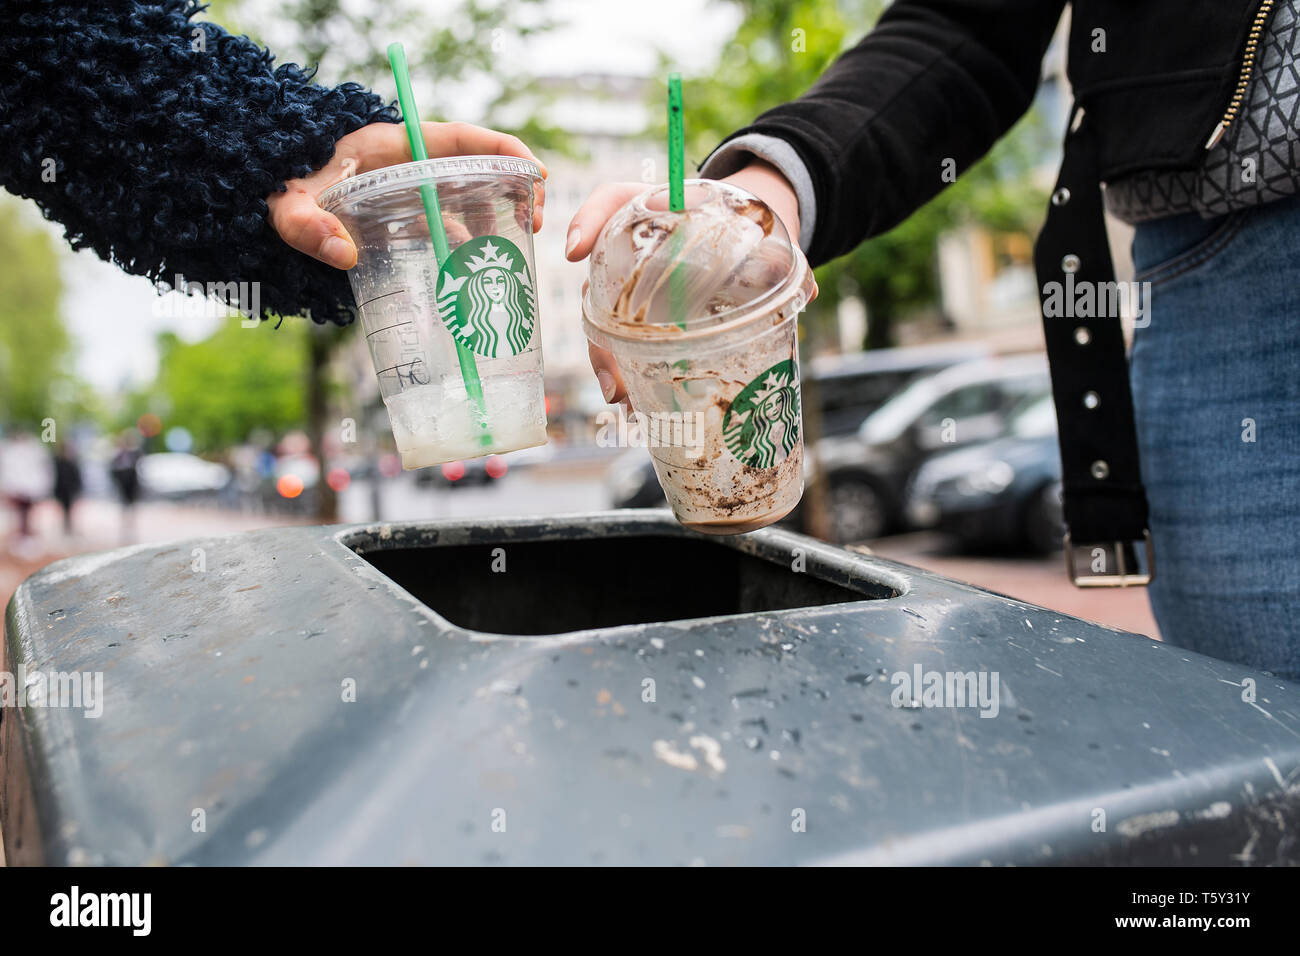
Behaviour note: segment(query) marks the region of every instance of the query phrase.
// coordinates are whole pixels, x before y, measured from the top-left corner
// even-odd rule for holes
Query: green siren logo
[[[535,294],[526,259],[517,246],[502,236],[480,236],[464,243],[450,254],[440,269],[441,287],[436,301],[439,313],[452,333],[475,353],[492,358],[519,354],[529,345],[535,326]]]
[[[771,367],[748,384],[733,401],[723,421],[723,436],[728,449],[743,464],[757,468],[770,468],[786,460],[799,440],[801,416],[798,373],[794,360],[786,360]]]

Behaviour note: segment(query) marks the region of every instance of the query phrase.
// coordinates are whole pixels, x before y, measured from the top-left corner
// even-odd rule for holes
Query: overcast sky
[[[657,68],[657,48],[669,54],[683,72],[692,73],[710,68],[722,43],[733,33],[738,19],[728,5],[694,0],[661,0],[646,6],[617,0],[554,0],[550,7],[558,19],[568,24],[511,52],[527,75],[565,75],[594,72],[648,75]],[[78,372],[97,387],[109,391],[150,380],[156,371],[155,334],[168,328],[189,339],[203,338],[213,327],[214,319],[156,317],[156,296],[149,281],[127,276],[88,252],[74,253],[68,250],[64,262],[64,315],[76,342]],[[564,229],[565,223],[547,222],[544,229]],[[637,7],[646,10],[645,15],[630,16]],[[434,11],[443,3],[433,2]]]

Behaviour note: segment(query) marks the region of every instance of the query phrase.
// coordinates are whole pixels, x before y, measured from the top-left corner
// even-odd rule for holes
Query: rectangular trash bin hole
[[[467,629],[498,634],[541,635],[628,625],[819,606],[898,596],[893,587],[865,580],[857,591],[816,577],[809,558],[807,571],[795,572],[789,566],[760,558],[728,546],[692,538],[646,535],[592,539],[520,542],[357,551],[360,556],[451,623]],[[504,548],[505,572],[493,572],[493,550]]]

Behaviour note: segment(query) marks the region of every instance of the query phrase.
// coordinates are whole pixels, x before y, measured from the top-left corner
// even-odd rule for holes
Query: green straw
[[[403,46],[399,41],[388,45],[387,51],[397,89],[399,102],[414,161],[423,161],[428,159],[424,138],[411,86],[408,66]],[[492,444],[492,438],[487,429],[487,413],[474,353],[453,334],[463,380],[468,395],[477,408],[484,432],[480,443],[485,447]],[[431,183],[419,187],[439,270],[450,254],[449,243],[443,226],[436,186]]]
[[[668,135],[670,207],[673,212],[685,212],[684,190],[684,145],[682,91],[680,73],[670,73],[668,80]]]
[[[675,72],[668,75],[668,146],[670,210],[679,213],[685,212],[684,185],[684,143],[681,75]],[[673,233],[670,247],[674,265],[670,278],[670,310],[675,324],[681,329],[686,330],[683,302],[684,293],[680,264],[676,261],[680,255],[683,240],[681,230],[676,228]],[[673,364],[675,369],[685,371],[689,363],[684,359]],[[674,391],[674,411],[679,407]]]
[[[670,210],[680,214],[685,211],[684,184],[684,147],[682,94],[680,73],[671,73],[668,78],[668,146]],[[684,295],[680,265],[677,260],[681,252],[682,236],[680,228],[673,231],[671,250],[674,266],[670,279],[670,307],[675,324],[682,329],[687,328],[682,301]]]

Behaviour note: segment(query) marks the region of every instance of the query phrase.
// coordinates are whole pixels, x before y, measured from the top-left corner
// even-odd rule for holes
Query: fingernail
[[[570,228],[567,236],[565,252],[566,257],[572,254],[573,251],[581,240],[581,231],[579,226],[575,225]]]
[[[607,403],[612,402],[616,389],[616,384],[612,374],[605,370],[601,370],[596,373],[597,380],[605,399]]]
[[[320,258],[327,263],[337,268],[344,269],[350,268],[354,264],[355,256],[354,249],[348,241],[336,236],[331,236],[323,243],[320,250]]]

